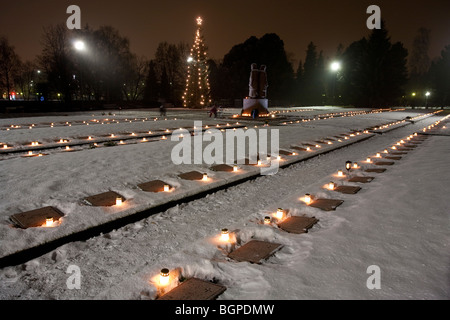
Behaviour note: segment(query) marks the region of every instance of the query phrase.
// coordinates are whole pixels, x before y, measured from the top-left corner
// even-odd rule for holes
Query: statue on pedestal
[[[251,69],[249,85],[249,96],[243,102],[243,108],[242,115],[251,116],[255,119],[261,115],[269,115],[267,93],[268,83],[268,79],[266,69],[266,65],[262,65],[259,69],[256,63],[251,64]]]
[[[256,99],[265,99],[267,96],[267,91],[268,83],[266,70],[266,66],[262,65],[260,69],[258,69],[257,64],[253,63],[251,66],[251,70],[249,88],[249,98]]]

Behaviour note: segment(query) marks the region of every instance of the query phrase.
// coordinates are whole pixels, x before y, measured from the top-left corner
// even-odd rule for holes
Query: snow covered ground
[[[19,266],[0,269],[0,299],[155,299],[158,290],[153,281],[161,268],[180,269],[183,276],[215,280],[228,288],[218,299],[228,300],[361,299],[449,299],[449,202],[445,186],[449,180],[450,145],[447,136],[433,136],[382,174],[373,174],[376,178],[355,195],[340,195],[322,188],[348,160],[359,162],[441,118],[435,115],[412,124],[400,123],[398,129],[282,169],[275,175],[261,177],[173,208],[138,222],[84,242],[69,243],[48,254]],[[0,162],[1,174],[1,254],[4,255],[148,208],[154,205],[212,186],[180,180],[176,174],[200,168],[218,181],[226,180],[228,173],[211,173],[206,165],[173,165],[169,154],[176,143],[168,140],[67,153],[56,151],[43,158],[7,158]],[[44,143],[59,139],[192,126],[195,119],[226,124],[228,119],[213,120],[200,113],[194,117],[177,115],[177,120],[143,121],[88,126],[81,123],[92,119],[92,115],[69,116],[67,121],[80,121],[79,125],[1,131],[1,142],[11,144],[38,140]],[[298,144],[417,116],[414,109],[361,115],[270,127],[280,129],[280,147],[288,150],[292,144]],[[218,246],[217,236],[222,228],[234,229],[243,244],[252,238],[284,244],[283,248],[261,265],[232,262]],[[10,226],[9,215],[53,204],[67,214],[58,228],[15,229]],[[311,215],[321,220],[308,234],[294,235],[259,223],[261,219],[280,207],[290,209],[293,215]],[[130,199],[125,208],[95,208],[81,204],[80,198],[113,189]],[[298,198],[306,193],[341,199],[345,202],[334,212],[325,212],[305,206]],[[138,183],[161,178],[176,186],[176,191],[170,194],[148,194],[136,189]],[[66,284],[68,278],[67,269],[72,264],[81,269],[81,289],[69,290]],[[381,271],[381,289],[369,290],[365,284],[369,276],[367,267],[377,265]],[[57,117],[53,119],[14,119],[15,124],[63,122]],[[151,119],[156,114],[130,112],[119,117]],[[0,125],[10,126],[13,119],[1,119]],[[322,109],[307,112],[311,114],[325,113]],[[257,169],[244,168],[248,175]],[[439,131],[448,135],[449,128]]]

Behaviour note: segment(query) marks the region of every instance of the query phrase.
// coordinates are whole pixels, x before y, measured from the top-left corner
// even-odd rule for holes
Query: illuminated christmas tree
[[[188,70],[186,82],[186,88],[183,97],[184,107],[195,108],[201,108],[206,106],[211,103],[208,65],[207,60],[207,49],[202,32],[203,19],[199,17],[197,20],[197,29],[194,43],[191,49],[189,58],[188,59]]]

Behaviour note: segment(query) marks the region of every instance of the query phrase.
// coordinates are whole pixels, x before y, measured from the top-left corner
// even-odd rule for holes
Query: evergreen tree
[[[351,44],[345,52],[343,57],[345,67],[343,72],[345,81],[345,102],[356,106],[367,107],[386,107],[398,104],[403,94],[403,87],[407,80],[407,70],[406,66],[407,51],[400,42],[392,44],[389,37],[384,22],[381,29],[374,29],[367,40],[364,38]]]
[[[437,60],[433,62],[430,68],[430,77],[433,88],[431,99],[437,103],[441,106],[446,106],[450,105],[450,45],[447,45],[441,53],[441,56]]]
[[[156,68],[155,64],[156,65],[154,60],[151,60],[149,63],[144,94],[144,102],[151,105],[155,105],[155,104],[158,100],[159,91],[158,88],[158,82],[155,68]]]
[[[212,102],[210,95],[209,72],[208,67],[207,48],[204,39],[202,26],[203,22],[202,18],[197,18],[197,29],[194,43],[191,49],[189,59],[188,72],[186,82],[186,88],[183,96],[184,106],[185,107],[201,108],[206,106]]]

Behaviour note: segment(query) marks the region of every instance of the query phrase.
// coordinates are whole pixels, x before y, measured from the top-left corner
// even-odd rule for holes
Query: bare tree
[[[5,37],[0,37],[0,88],[6,89],[7,93],[8,100],[12,99],[10,98],[11,90],[13,89],[15,73],[17,72],[17,67],[20,62],[19,56],[15,53],[14,47],[10,45],[8,39]]]
[[[125,82],[123,88],[123,93],[127,101],[134,101],[143,100],[144,93],[145,89],[145,83],[149,65],[148,61],[144,57],[138,58],[133,55],[129,62],[129,67],[128,71],[125,76]]]
[[[72,99],[72,94],[74,90],[72,83],[72,62],[70,58],[70,44],[68,40],[68,30],[65,24],[58,24],[58,25],[45,28],[42,40],[43,49],[41,55],[37,57],[40,65],[45,71],[47,75],[50,88],[55,91],[63,93],[64,100],[69,103]]]

